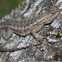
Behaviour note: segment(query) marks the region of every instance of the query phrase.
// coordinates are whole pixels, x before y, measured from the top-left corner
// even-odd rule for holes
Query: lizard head
[[[6,40],[10,39],[11,35],[12,37],[13,31],[12,30],[8,28],[5,28],[1,30],[1,38],[2,36],[4,40]]]

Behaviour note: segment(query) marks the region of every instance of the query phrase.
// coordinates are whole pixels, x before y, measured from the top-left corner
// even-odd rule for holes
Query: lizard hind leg
[[[1,34],[4,40],[6,40],[10,39],[11,35],[12,37],[13,31],[11,29],[7,28],[6,29],[2,29],[1,32]]]
[[[35,39],[41,43],[42,43],[43,40],[46,39],[46,38],[38,34],[39,33],[32,32],[31,34]]]

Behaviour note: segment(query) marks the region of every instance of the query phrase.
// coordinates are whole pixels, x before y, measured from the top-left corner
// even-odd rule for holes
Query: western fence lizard
[[[42,37],[42,36],[37,34],[38,31],[42,29],[41,28],[46,24],[49,24],[50,23],[57,17],[60,12],[61,11],[56,11],[50,14],[47,15],[49,16],[46,16],[37,21],[33,23],[28,26],[25,27],[25,25],[24,27],[25,23],[23,21],[24,25],[22,26],[21,27],[22,22],[21,24],[20,21],[7,20],[4,22],[0,22],[0,27],[1,35],[2,35],[4,39],[9,39],[13,32],[14,34],[14,32],[20,35],[21,36],[26,36],[30,34],[34,35],[32,36],[36,38],[36,40],[40,41],[40,43],[42,39],[43,41],[44,37]],[[0,46],[0,51],[3,52],[12,52],[17,51],[23,49],[27,49],[23,47],[24,48],[21,48],[9,49],[1,47]],[[27,23],[28,23],[28,22],[27,21]],[[27,45],[27,47],[28,47],[28,46]]]
[[[4,39],[9,39],[13,32],[14,32],[19,35],[22,36],[26,36],[30,34],[32,34],[37,40],[41,41],[43,39],[41,38],[45,38],[41,36],[37,34],[36,34],[44,25],[52,22],[57,16],[60,12],[61,11],[56,10],[51,12],[54,12],[49,14],[48,13],[48,17],[47,15],[44,17],[33,23],[29,25],[27,24],[31,21],[30,20],[26,21],[27,20],[23,21],[11,20],[7,20],[4,22],[0,22],[0,28],[2,36]],[[27,25],[27,26],[26,27],[26,25]]]

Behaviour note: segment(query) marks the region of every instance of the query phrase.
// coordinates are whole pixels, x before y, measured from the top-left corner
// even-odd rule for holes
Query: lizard
[[[50,14],[47,15],[49,16],[46,16],[40,19],[32,24],[30,24],[30,25],[25,27],[23,24],[23,28],[21,25],[20,27],[20,22],[16,21],[14,21],[8,20],[10,21],[7,20],[3,22],[0,22],[0,30],[2,30],[2,33],[1,34],[6,41],[9,37],[10,39],[10,36],[14,33],[18,34],[23,37],[24,36],[26,36],[30,34],[35,38],[36,38],[36,40],[40,41],[40,42],[44,39],[46,38],[42,36],[37,34],[38,31],[42,29],[41,28],[45,25],[50,23],[59,15],[60,11],[54,10],[56,11]],[[10,49],[4,48],[0,48],[0,51],[3,52],[12,52],[20,50],[21,48]],[[16,22],[17,24],[14,26],[14,25]],[[28,23],[28,22],[27,21],[27,23]],[[14,24],[13,25],[13,23],[14,23]],[[21,22],[21,24],[22,24],[22,23]],[[42,25],[42,26],[41,27],[41,25]],[[10,34],[9,35],[9,33],[10,33]]]
[[[43,40],[41,39],[43,38],[45,38],[37,34],[37,33],[44,25],[52,22],[57,16],[60,12],[61,11],[55,10],[54,12],[53,10],[51,14],[48,14],[48,17],[46,14],[46,16],[31,24],[27,26],[24,25],[26,24],[26,25],[28,24],[30,20],[28,21],[24,20],[26,21],[23,21],[22,22],[20,21],[7,20],[3,22],[0,22],[0,29],[2,33],[1,33],[3,38],[5,39],[9,39],[12,34],[15,33],[23,37],[29,35],[30,34],[34,37],[39,41]],[[24,22],[27,21],[26,22],[26,23]],[[22,25],[23,25],[23,26],[22,27]],[[41,27],[41,25],[42,25],[42,26]]]

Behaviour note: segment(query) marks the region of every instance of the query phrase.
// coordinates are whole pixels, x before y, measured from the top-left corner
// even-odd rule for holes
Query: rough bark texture
[[[6,61],[11,62],[37,62],[35,61],[39,62],[42,61],[40,62],[46,61],[44,62],[48,61],[50,62],[50,61],[54,62],[52,61],[59,61],[61,62],[62,60],[62,13],[60,10],[60,14],[53,20],[54,21],[42,27],[40,31],[39,30],[38,34],[41,35],[47,39],[43,39],[41,42],[43,43],[39,43],[35,38],[30,35],[26,36],[27,37],[22,37],[18,35],[15,33],[9,31],[9,33],[13,33],[11,35],[13,36],[8,35],[10,36],[10,39],[8,40],[4,40],[0,34],[0,45],[1,46],[0,49],[0,62],[8,62]],[[0,22],[5,22],[7,20],[15,20],[19,21],[22,20],[21,22],[25,21],[24,22],[24,23],[22,23],[22,26],[24,26],[23,24],[24,24],[25,22],[25,27],[26,27],[26,23],[28,27],[29,25],[44,17],[46,13],[47,14],[52,13],[53,9],[54,11],[56,7],[57,8],[61,10],[61,7],[62,3],[59,2],[62,2],[62,1],[58,0],[26,0],[26,1],[21,3],[18,8],[12,11],[11,14],[7,15],[4,17],[3,16],[1,20],[0,18]],[[1,34],[5,31],[3,31],[0,33]],[[17,51],[16,50],[15,52],[16,48],[18,48]],[[27,20],[29,22],[27,23],[26,22]]]

